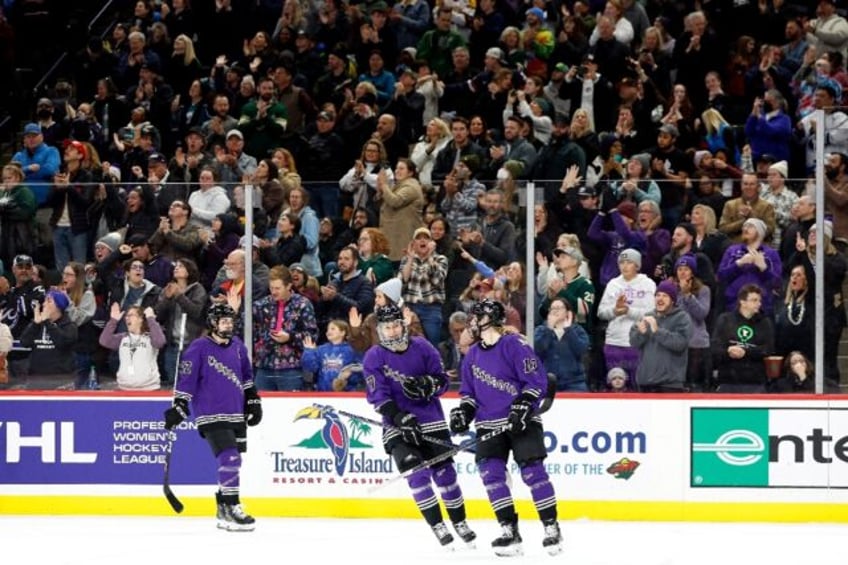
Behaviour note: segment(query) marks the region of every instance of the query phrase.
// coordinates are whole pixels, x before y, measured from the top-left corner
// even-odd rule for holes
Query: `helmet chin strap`
[[[218,340],[225,344],[229,344],[233,336],[233,330],[226,330],[222,332],[216,328],[212,333]]]

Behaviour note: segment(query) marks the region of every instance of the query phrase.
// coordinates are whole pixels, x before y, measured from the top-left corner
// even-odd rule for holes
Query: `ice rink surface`
[[[259,518],[254,533],[233,533],[216,530],[214,519],[176,516],[168,518],[1,516],[0,521],[0,553],[3,563],[23,563],[43,565],[181,565],[238,563],[256,565],[292,563],[394,565],[428,565],[506,562],[529,564],[620,565],[797,565],[801,563],[845,565],[848,561],[843,549],[847,526],[828,524],[749,524],[564,521],[565,552],[550,558],[541,548],[542,528],[538,521],[527,519],[519,523],[526,553],[522,557],[497,558],[488,544],[499,532],[494,520],[469,521],[478,534],[477,548],[449,552],[441,548],[423,520],[291,519]]]

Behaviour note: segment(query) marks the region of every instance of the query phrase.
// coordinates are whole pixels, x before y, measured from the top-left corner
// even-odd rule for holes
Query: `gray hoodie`
[[[660,315],[654,311],[648,314],[656,318],[658,327],[655,334],[649,327],[647,332],[643,334],[639,332],[638,325],[634,323],[630,330],[630,344],[640,350],[640,360],[636,375],[636,380],[639,386],[665,386],[673,388],[683,388],[687,367],[689,342],[694,328],[688,313],[674,305],[666,315]]]

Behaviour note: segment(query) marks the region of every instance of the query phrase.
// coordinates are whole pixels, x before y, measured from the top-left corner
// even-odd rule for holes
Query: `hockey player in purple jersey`
[[[165,426],[169,431],[188,417],[190,405],[199,432],[209,444],[217,460],[219,489],[216,494],[218,527],[230,531],[252,531],[255,527],[255,519],[244,512],[239,499],[239,479],[242,453],[246,451],[246,426],[256,426],[262,419],[261,402],[253,382],[252,367],[245,344],[232,334],[237,314],[228,304],[215,304],[210,307],[207,319],[210,335],[193,340],[181,358],[172,407],[165,411]]]
[[[447,388],[448,379],[443,367],[439,353],[425,338],[416,336],[410,337],[400,309],[393,304],[377,308],[376,314],[379,345],[372,346],[366,353],[363,364],[367,391],[367,400],[383,417],[383,442],[386,450],[393,458],[400,472],[404,472],[424,461],[448,451],[447,447],[426,441],[423,434],[449,442],[450,438],[444,412],[439,398]],[[429,468],[425,468],[406,477],[415,501],[423,516],[443,546],[450,546],[454,539],[443,521],[438,499],[431,485],[432,480],[440,492],[448,514],[456,532],[465,543],[471,546],[477,535],[467,525],[465,506],[452,459],[448,459]]]
[[[555,492],[543,463],[546,456],[541,418],[535,414],[547,389],[548,380],[543,364],[521,335],[504,331],[505,308],[498,302],[486,298],[473,306],[468,326],[478,343],[471,347],[461,366],[460,405],[450,412],[450,428],[453,433],[466,432],[474,420],[478,436],[509,424],[509,430],[477,445],[476,461],[492,507],[502,528],[502,535],[491,543],[498,556],[515,556],[523,553],[516,514],[507,476],[507,462],[510,452],[521,470],[522,481],[529,487],[533,501],[544,527],[543,546],[551,556],[561,552],[562,537],[558,523]]]

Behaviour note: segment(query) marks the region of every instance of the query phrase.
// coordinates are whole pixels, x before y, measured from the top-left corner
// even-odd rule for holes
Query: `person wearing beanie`
[[[778,252],[773,248],[763,243],[767,230],[766,223],[757,218],[749,218],[743,222],[741,243],[731,245],[725,250],[717,272],[717,279],[724,287],[725,308],[730,311],[735,307],[737,295],[741,288],[753,283],[763,290],[762,312],[769,316],[773,313],[774,292],[782,286],[782,263]]]
[[[618,262],[620,275],[610,280],[605,289],[597,310],[598,319],[608,321],[603,350],[607,370],[617,366],[627,371],[633,383],[639,361],[639,350],[630,343],[630,328],[655,307],[653,298],[656,288],[654,281],[639,272],[641,265],[641,254],[633,248],[620,251]]]
[[[726,234],[734,243],[740,243],[743,239],[743,225],[748,219],[755,218],[762,220],[766,226],[766,236],[770,237],[775,231],[776,227],[775,210],[772,204],[760,197],[760,187],[759,180],[755,173],[744,173],[741,179],[741,195],[737,198],[731,199],[726,202],[722,212],[718,227],[719,231]]]
[[[770,242],[775,249],[780,249],[783,233],[794,221],[793,210],[799,199],[798,195],[786,185],[788,166],[786,161],[780,161],[771,165],[768,169],[765,186],[760,195],[760,199],[770,203],[774,209],[776,226]]]
[[[416,335],[423,336],[424,330],[418,315],[410,309],[404,306],[402,296],[403,284],[400,278],[395,277],[388,280],[379,285],[375,289],[374,311],[380,307],[390,305],[401,307],[410,336]],[[349,343],[357,353],[364,354],[371,346],[379,343],[377,332],[377,319],[374,312],[370,313],[363,319],[362,315],[355,307],[350,310],[348,321],[350,328],[348,339]]]
[[[118,232],[110,232],[98,239],[95,245],[95,252],[98,246],[101,246],[110,253],[118,250],[122,242],[122,235]]]
[[[67,379],[69,384],[73,382],[76,370],[76,360],[74,349],[78,336],[77,325],[64,313],[70,303],[70,299],[63,291],[51,290],[46,295],[42,305],[36,304],[33,310],[33,318],[23,331],[20,337],[21,346],[31,349],[29,375],[47,375]]]
[[[673,274],[674,278],[666,280],[676,283],[677,292],[676,305],[688,314],[692,324],[692,333],[689,343],[688,364],[686,372],[686,388],[691,391],[711,392],[714,388],[712,380],[712,359],[710,351],[710,337],[706,325],[712,311],[712,291],[697,275],[698,259],[694,254],[688,253],[679,257],[674,266]]]
[[[691,320],[688,314],[677,306],[678,290],[676,284],[670,280],[664,280],[656,287],[653,311],[644,316],[631,326],[629,334],[630,344],[640,352],[640,360],[636,373],[636,383],[640,392],[683,392],[685,383],[689,344],[693,329]]]

